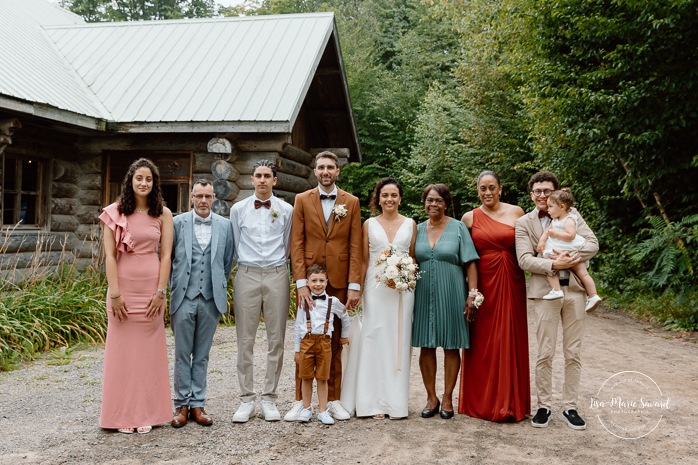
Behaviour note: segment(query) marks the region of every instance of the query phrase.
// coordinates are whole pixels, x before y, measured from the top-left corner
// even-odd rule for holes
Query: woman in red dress
[[[491,171],[485,171],[478,176],[477,189],[482,205],[463,216],[462,220],[470,230],[473,242],[480,257],[478,272],[479,291],[484,295],[484,301],[470,324],[471,337],[470,348],[463,350],[458,413],[492,421],[520,421],[530,413],[530,385],[525,277],[517,262],[515,250],[515,222],[525,213],[520,207],[500,202],[502,188],[499,176]]]

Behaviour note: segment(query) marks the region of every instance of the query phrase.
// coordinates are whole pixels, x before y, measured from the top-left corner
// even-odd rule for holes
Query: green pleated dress
[[[469,348],[469,340],[468,327],[463,314],[467,296],[467,283],[463,265],[479,258],[466,226],[460,221],[449,217],[449,222],[439,240],[432,249],[429,243],[426,227],[426,222],[419,224],[415,247],[415,254],[422,274],[416,285],[412,340],[413,347],[456,349]]]

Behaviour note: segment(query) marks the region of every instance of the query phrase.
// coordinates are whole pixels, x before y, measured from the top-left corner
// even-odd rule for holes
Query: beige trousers
[[[276,391],[283,363],[284,342],[290,299],[290,292],[287,266],[280,266],[269,268],[259,268],[240,265],[234,280],[234,312],[238,345],[237,368],[242,401],[247,402],[254,401],[256,397],[254,389],[253,366],[253,354],[257,331],[261,316],[264,316],[268,346],[266,375],[261,395],[262,399],[274,401],[277,397]]]
[[[536,334],[538,345],[538,352],[536,364],[535,381],[537,392],[538,408],[546,408],[552,411],[552,366],[556,348],[558,328],[562,322],[562,344],[564,356],[564,380],[562,401],[564,410],[577,409],[577,403],[581,373],[581,350],[584,327],[586,295],[582,292],[573,292],[566,286],[562,286],[565,296],[561,299],[551,300],[533,299],[536,322]]]

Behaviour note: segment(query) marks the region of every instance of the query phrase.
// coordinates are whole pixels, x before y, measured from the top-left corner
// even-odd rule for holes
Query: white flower
[[[382,286],[401,292],[406,291],[412,292],[416,287],[416,282],[420,277],[417,266],[406,252],[399,252],[394,246],[390,245],[389,249],[384,251],[379,255],[374,264],[378,270],[375,276],[376,281]]]
[[[335,220],[340,221],[341,219],[342,218],[346,216],[348,212],[344,204],[337,204],[333,207],[332,212],[335,216]]]
[[[276,219],[280,216],[280,211],[274,208],[272,208],[270,212],[271,217],[272,219],[272,223],[274,223]]]
[[[387,279],[396,279],[399,275],[399,271],[397,267],[395,266],[390,266],[390,265],[386,267],[384,274]]]

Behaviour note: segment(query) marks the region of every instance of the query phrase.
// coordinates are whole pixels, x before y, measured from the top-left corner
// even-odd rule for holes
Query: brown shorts
[[[330,373],[330,365],[332,356],[331,343],[331,338],[322,335],[310,334],[301,340],[299,371],[299,379],[309,379],[328,380]]]

